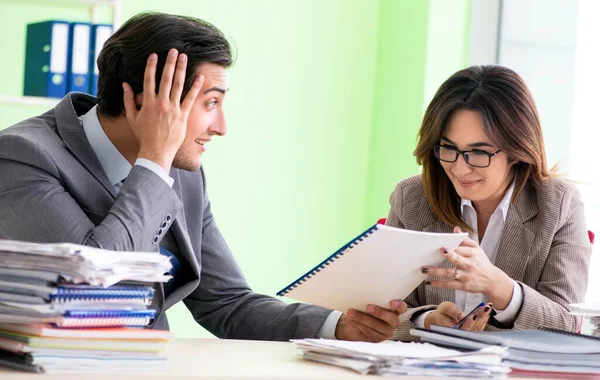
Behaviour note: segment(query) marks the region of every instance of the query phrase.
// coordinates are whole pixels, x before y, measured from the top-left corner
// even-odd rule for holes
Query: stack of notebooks
[[[35,372],[117,372],[166,370],[166,351],[170,336],[169,332],[143,329],[154,322],[157,312],[151,308],[155,295],[153,283],[169,281],[170,259],[157,253],[111,251],[70,244],[37,244],[0,240],[0,365]]]
[[[491,347],[476,351],[462,352],[424,343],[384,342],[380,343],[353,342],[319,339],[306,339],[302,340],[293,340],[297,348],[297,354],[304,359],[321,363],[342,367],[363,374],[395,375],[476,378],[503,378],[511,370],[505,365],[501,363],[506,352],[506,348],[500,347]]]
[[[595,337],[600,337],[600,303],[582,303],[580,304],[573,304],[569,305],[571,309],[571,314],[576,315],[583,316],[592,326],[592,330],[590,334]]]
[[[410,330],[412,335],[420,337],[422,342],[426,342],[454,349],[467,350],[478,350],[502,347],[508,348],[507,355],[503,362],[514,371],[539,376],[557,375],[561,376],[582,375],[595,376],[600,375],[600,338],[585,335],[581,335],[559,330],[517,330],[473,332],[438,326],[432,326],[430,330],[418,328]]]

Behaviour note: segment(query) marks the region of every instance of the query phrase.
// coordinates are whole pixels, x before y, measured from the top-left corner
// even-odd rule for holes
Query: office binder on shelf
[[[92,24],[91,29],[90,56],[90,67],[91,79],[90,94],[96,96],[98,91],[98,75],[99,73],[97,63],[97,59],[104,44],[113,33],[113,26],[109,24]]]
[[[292,283],[277,293],[278,296],[286,296],[296,300],[311,303],[345,312],[349,308],[364,310],[369,303],[390,309],[389,301],[406,298],[427,276],[421,273],[421,266],[440,264],[443,260],[440,249],[445,248],[451,251],[467,238],[468,234],[437,233],[414,231],[376,224],[368,229]]]
[[[24,95],[29,96],[52,97],[61,98],[67,93],[67,54],[69,39],[69,22],[52,20],[27,25],[24,89]]]
[[[88,93],[90,90],[91,77],[90,79],[90,53],[91,23],[74,22],[69,24],[69,37],[67,68],[67,92],[74,91]]]

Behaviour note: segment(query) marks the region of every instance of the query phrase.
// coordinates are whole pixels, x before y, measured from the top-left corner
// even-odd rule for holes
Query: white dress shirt
[[[99,161],[107,177],[118,193],[122,186],[122,181],[126,179],[133,166],[118,150],[107,136],[99,121],[97,113],[97,106],[94,106],[84,115],[79,118],[81,122],[86,136],[91,147]],[[335,339],[335,329],[342,313],[338,311],[333,311],[327,318],[316,334],[318,337],[326,339]],[[168,172],[161,166],[152,161],[138,157],[134,164],[145,168],[152,171],[165,181],[169,186],[173,185],[174,179],[170,177]]]
[[[493,265],[496,261],[497,251],[503,231],[515,185],[513,183],[506,192],[503,198],[490,218],[490,219],[481,243],[476,231],[477,227],[477,214],[470,200],[461,199],[461,207],[462,217],[466,224],[472,227],[475,232],[469,232],[469,238],[479,244]],[[515,319],[523,301],[523,292],[519,284],[513,280],[513,292],[511,300],[506,309],[502,310],[496,309],[497,313],[495,319],[502,323],[511,322]],[[466,314],[472,310],[481,303],[486,303],[488,300],[482,293],[470,293],[460,290],[455,290],[455,302]],[[424,327],[424,319],[432,310],[419,315],[415,320],[415,324],[419,327]]]

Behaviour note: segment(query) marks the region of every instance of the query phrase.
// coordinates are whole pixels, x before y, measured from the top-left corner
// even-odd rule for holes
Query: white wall
[[[471,0],[471,40],[469,65],[496,63],[509,67],[521,75],[528,85],[536,101],[541,119],[549,165],[559,162],[559,171],[577,183],[584,201],[588,226],[597,236],[595,247],[600,244],[600,169],[598,165],[600,133],[600,122],[598,116],[600,103],[600,0]],[[600,302],[600,258],[596,247],[592,258],[586,302]],[[586,319],[583,332],[590,332],[591,326]]]
[[[570,171],[571,112],[573,103],[573,88],[575,73],[575,56],[577,40],[578,0],[502,0],[501,5],[501,18],[499,38],[499,63],[514,70],[522,76],[532,92],[537,104],[543,128],[549,166],[551,166],[560,161],[560,170],[566,172]]]
[[[590,229],[596,233],[597,238],[595,244],[596,248],[600,243],[600,169],[598,165],[598,157],[600,132],[598,114],[600,106],[600,24],[597,20],[600,16],[600,2],[596,0],[579,0],[580,6],[579,12],[577,45],[575,62],[574,99],[572,112],[571,135],[572,168],[571,172],[573,176],[579,183],[586,207],[586,218]],[[590,280],[588,284],[587,302],[600,302],[600,259],[597,247],[592,257]]]

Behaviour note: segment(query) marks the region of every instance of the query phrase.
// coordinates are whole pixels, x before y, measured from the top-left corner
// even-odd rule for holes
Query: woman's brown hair
[[[433,152],[434,145],[439,144],[452,114],[458,110],[478,111],[482,116],[486,135],[514,162],[515,186],[512,201],[516,200],[529,180],[535,185],[550,178],[553,174],[547,167],[543,137],[538,113],[532,96],[526,84],[518,74],[508,68],[500,66],[473,66],[457,72],[444,82],[438,90],[426,110],[418,136],[418,143],[414,153],[418,163],[423,166],[422,179],[425,194],[432,210],[441,220],[451,226],[458,226],[465,230],[472,230],[461,218],[460,199],[451,182]]]

